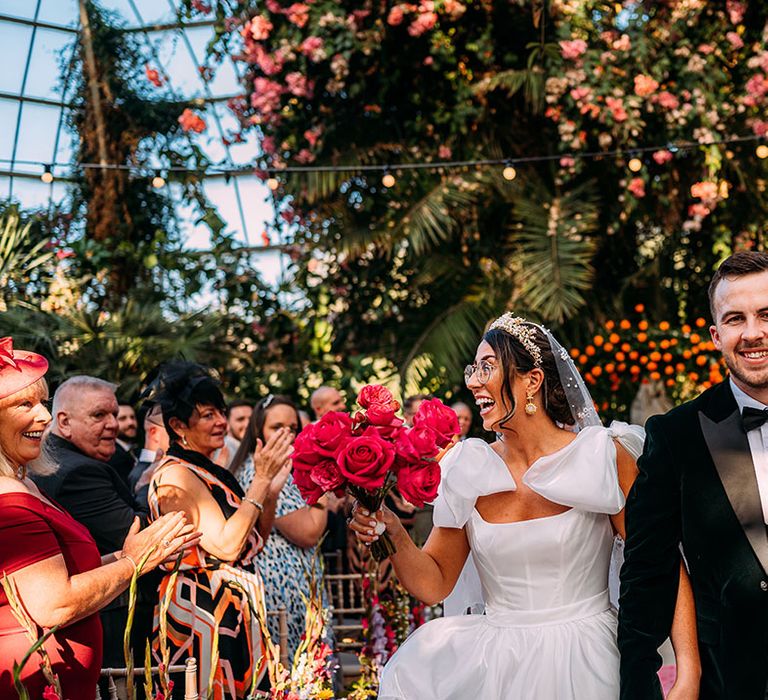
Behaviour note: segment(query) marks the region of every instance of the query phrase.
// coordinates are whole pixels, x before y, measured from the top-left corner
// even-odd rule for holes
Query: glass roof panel
[[[78,0],[0,0],[0,55],[4,68],[0,75],[0,159],[0,199],[11,195],[25,207],[35,208],[66,197],[66,183],[56,180],[52,186],[45,185],[37,178],[45,164],[56,162],[55,176],[67,176],[74,137],[64,124],[60,130],[61,108],[36,102],[34,98],[62,102],[62,68],[69,59],[77,34],[64,28],[76,29],[79,22]],[[173,93],[178,99],[201,99],[196,108],[207,123],[206,132],[192,137],[213,164],[248,167],[260,152],[255,135],[250,134],[246,142],[228,145],[222,140],[237,130],[237,122],[226,106],[226,99],[241,92],[235,68],[229,58],[217,67],[213,80],[206,85],[200,75],[198,63],[205,61],[205,48],[212,31],[210,26],[185,26],[184,30],[174,29],[157,30],[156,25],[176,24],[179,0],[99,0],[100,7],[115,12],[126,27],[136,29],[135,36],[149,64],[170,74],[169,86],[157,90],[158,97],[166,97]],[[231,177],[228,183],[221,176],[208,179],[203,187],[237,241],[245,245],[261,246],[265,223],[274,219],[270,191],[254,175]],[[193,209],[178,206],[177,210],[190,247],[205,248],[210,245],[210,233],[204,225],[194,223],[199,215]],[[253,256],[258,269],[273,281],[280,276],[281,253],[271,250]],[[22,108],[14,172],[32,174],[36,177],[8,177],[20,104]],[[34,38],[26,87],[21,95],[24,70],[34,33]],[[37,22],[63,27],[56,29],[22,23],[33,21],[39,3]],[[209,96],[222,99],[214,103],[202,102]],[[238,205],[235,182],[241,194]],[[191,25],[199,25],[200,19],[196,18]],[[15,22],[7,18],[19,18],[23,22]]]

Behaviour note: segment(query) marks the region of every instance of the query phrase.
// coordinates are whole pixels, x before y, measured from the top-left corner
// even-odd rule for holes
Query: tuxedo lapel
[[[703,413],[699,411],[699,419],[704,438],[717,471],[731,505],[747,537],[750,544],[764,571],[768,572],[768,539],[754,466],[752,459],[747,436],[742,427],[740,414],[737,407],[722,420],[714,420]]]

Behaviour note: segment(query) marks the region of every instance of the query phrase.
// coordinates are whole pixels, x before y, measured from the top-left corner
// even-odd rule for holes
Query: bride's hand
[[[385,530],[391,533],[398,527],[401,527],[399,519],[392,511],[385,507],[380,508],[373,516],[369,511],[363,508],[359,503],[355,503],[349,523],[350,529],[354,531],[359,541],[367,546],[376,541]]]

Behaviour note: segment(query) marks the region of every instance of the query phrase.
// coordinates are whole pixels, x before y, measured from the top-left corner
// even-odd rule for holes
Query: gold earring
[[[188,446],[188,441],[187,443],[186,435],[182,435],[182,443],[185,447]]]
[[[529,416],[533,416],[537,411],[537,407],[533,401],[533,394],[529,393],[526,397],[525,413]]]

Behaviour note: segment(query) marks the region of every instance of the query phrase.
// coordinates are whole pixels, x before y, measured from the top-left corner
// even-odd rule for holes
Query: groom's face
[[[715,321],[710,330],[714,344],[721,353],[735,381],[745,389],[768,389],[768,271],[722,280],[716,287],[713,302]]]

